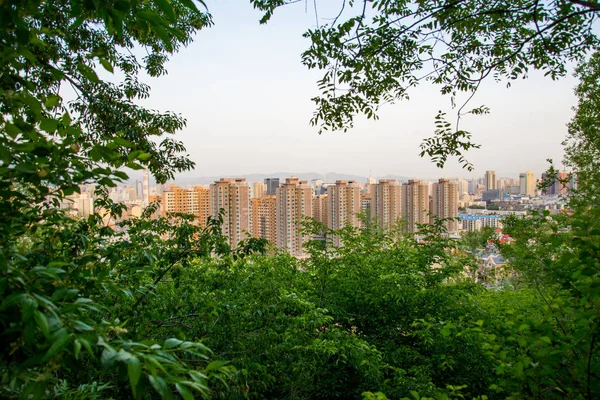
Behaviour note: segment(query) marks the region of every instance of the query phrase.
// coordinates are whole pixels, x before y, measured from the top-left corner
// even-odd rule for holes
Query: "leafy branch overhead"
[[[376,119],[379,108],[385,104],[408,98],[410,91],[424,81],[440,85],[440,93],[450,96],[451,104],[455,106],[462,92],[469,99],[459,107],[458,118],[483,80],[509,81],[527,77],[530,70],[539,70],[554,80],[565,75],[569,63],[581,61],[586,55],[599,47],[596,23],[600,14],[600,3],[593,1],[559,0],[514,0],[482,1],[478,0],[424,1],[394,0],[353,1],[339,0],[340,12],[326,23],[304,33],[311,43],[301,58],[308,68],[325,71],[318,83],[321,94],[313,99],[317,108],[311,121],[321,132],[329,130],[346,130],[352,127],[355,115],[363,114],[368,118]],[[272,0],[255,1],[254,6],[266,11],[264,23],[270,18],[276,8],[295,1]],[[468,148],[460,146],[456,150],[460,153]],[[426,153],[438,151],[434,147]],[[426,141],[425,146],[436,142]]]
[[[40,2],[33,1],[7,1],[0,4],[0,18],[3,34],[0,41],[3,50],[0,60],[3,66],[0,99],[3,109],[0,119],[3,147],[0,158],[9,171],[3,171],[1,178],[13,181],[36,179],[49,185],[55,185],[60,189],[72,190],[76,184],[91,181],[106,183],[122,177],[111,168],[147,166],[160,182],[172,178],[176,172],[190,169],[194,165],[183,155],[184,149],[181,143],[168,136],[157,143],[151,138],[173,133],[185,126],[185,120],[180,115],[149,110],[136,104],[136,100],[149,97],[150,88],[138,78],[142,71],[154,77],[166,74],[164,66],[170,55],[189,43],[194,32],[212,24],[210,15],[200,11],[192,1],[117,1],[98,4],[79,0],[71,1]],[[123,78],[114,81],[101,78],[101,69]],[[70,102],[62,97],[69,92]]]

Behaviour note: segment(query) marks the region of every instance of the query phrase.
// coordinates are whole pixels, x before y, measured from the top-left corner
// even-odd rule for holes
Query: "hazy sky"
[[[483,84],[472,105],[485,104],[491,108],[491,115],[466,117],[461,127],[473,132],[474,140],[483,147],[467,154],[476,169],[473,173],[463,170],[454,159],[442,170],[418,155],[421,139],[433,135],[435,114],[441,109],[451,112],[449,98],[439,95],[439,87],[424,85],[413,90],[410,100],[383,107],[378,121],[368,121],[362,117],[357,118],[354,129],[346,133],[337,132],[318,135],[317,128],[309,125],[314,108],[310,98],[317,94],[316,82],[320,77],[320,71],[309,71],[301,64],[300,55],[309,45],[302,33],[316,24],[311,1],[307,14],[302,3],[279,8],[268,25],[259,25],[260,14],[248,2],[207,1],[216,26],[200,32],[190,46],[174,56],[167,66],[169,75],[148,81],[152,85],[151,99],[144,103],[155,109],[176,111],[188,119],[187,128],[176,136],[185,144],[196,165],[195,176],[230,176],[253,173],[286,172],[332,172],[380,176],[391,174],[426,178],[464,176],[481,176],[486,169],[496,170],[499,176],[519,177],[517,173],[532,170],[538,176],[547,166],[546,159],[562,160],[562,141],[566,134],[566,125],[573,113],[575,79],[571,77],[555,82],[533,72],[528,80],[514,81],[511,88],[489,81]],[[319,8],[319,18],[334,17],[334,11]]]

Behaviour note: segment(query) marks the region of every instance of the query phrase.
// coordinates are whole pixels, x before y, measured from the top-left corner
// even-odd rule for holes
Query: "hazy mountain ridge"
[[[315,172],[302,172],[298,173],[288,172],[277,172],[273,173],[236,174],[215,176],[193,176],[189,174],[182,174],[176,177],[174,182],[180,186],[210,184],[224,177],[239,178],[244,178],[250,182],[255,182],[262,181],[266,178],[278,178],[282,181],[292,176],[295,176],[302,180],[307,180],[320,179],[327,183],[335,183],[336,180],[353,180],[362,183],[368,182],[368,177],[357,175],[332,172],[323,174]],[[395,179],[399,181],[404,182],[414,178],[401,175],[387,175],[383,176],[376,176],[375,179]],[[142,180],[142,174],[138,173],[129,173],[130,179],[125,183],[134,184],[137,179]],[[154,179],[150,177],[151,184],[154,184]]]

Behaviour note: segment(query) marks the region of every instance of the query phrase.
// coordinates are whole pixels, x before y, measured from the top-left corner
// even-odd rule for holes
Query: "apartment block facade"
[[[213,217],[216,217],[221,209],[224,210],[222,230],[224,235],[228,237],[230,245],[234,247],[242,240],[248,237],[251,231],[250,208],[250,188],[245,178],[222,178],[210,185],[210,212]]]
[[[252,229],[252,237],[261,238],[267,239],[270,243],[275,244],[277,239],[276,230],[276,196],[267,196],[260,198],[255,198],[251,199],[251,217],[252,221],[251,225]]]
[[[312,217],[312,189],[310,185],[307,181],[301,181],[295,177],[285,179],[285,182],[276,189],[276,246],[281,249],[285,249],[292,255],[300,257],[305,255],[303,247],[304,243],[312,238],[301,233],[301,222],[307,217]]]
[[[335,230],[340,229],[346,226],[351,226],[358,227],[360,222],[358,216],[361,210],[360,187],[356,181],[348,180],[337,180],[335,184],[327,188],[328,204],[328,228]],[[339,237],[333,238],[333,244],[337,246],[341,244]]]
[[[374,185],[370,209],[370,218],[376,222],[382,229],[389,230],[402,218],[401,208],[402,202],[402,186],[398,181],[389,179],[383,179]]]
[[[440,219],[454,218],[458,218],[458,212],[459,192],[457,183],[446,179],[438,179],[440,180],[432,185],[431,213]],[[456,232],[459,228],[459,223],[455,220],[445,221],[444,224],[449,232]]]
[[[406,225],[406,230],[411,233],[415,233],[418,232],[417,224],[424,224],[429,223],[429,185],[419,180],[409,180],[409,182],[402,185],[402,196],[401,213]]]

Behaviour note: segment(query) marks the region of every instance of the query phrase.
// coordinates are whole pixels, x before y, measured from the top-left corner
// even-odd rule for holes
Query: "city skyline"
[[[375,224],[386,231],[400,226],[405,232],[418,234],[422,224],[432,223],[434,218],[442,219],[448,233],[454,235],[464,231],[480,230],[484,227],[502,228],[502,219],[508,215],[524,215],[527,209],[561,210],[564,197],[572,189],[572,184],[558,181],[541,191],[532,185],[537,179],[531,170],[520,174],[518,178],[496,178],[495,170],[488,170],[484,177],[470,180],[441,178],[436,181],[410,180],[401,184],[398,180],[369,178],[366,183],[352,180],[337,180],[333,183],[327,183],[320,179],[304,180],[291,176],[281,180],[277,178],[266,178],[261,182],[250,182],[243,178],[223,177],[206,185],[189,185],[186,189],[173,183],[150,186],[144,173],[144,182],[136,181],[134,186],[126,185],[113,188],[109,194],[110,198],[125,205],[124,214],[117,218],[123,219],[140,217],[143,209],[150,202],[160,201],[153,217],[169,217],[175,213],[188,213],[194,215],[197,224],[206,225],[209,216],[222,218],[222,231],[231,247],[235,247],[243,240],[250,237],[266,239],[276,247],[298,257],[307,257],[304,244],[311,239],[324,240],[323,231],[309,235],[301,230],[301,222],[308,217],[335,231],[348,226],[359,228]],[[79,193],[71,195],[61,206],[77,217],[85,217],[95,210],[93,189],[95,185],[84,185]],[[334,234],[328,238],[335,247],[343,244],[342,239]],[[560,179],[566,179],[567,175],[560,171]]]
[[[424,176],[416,175],[412,176],[403,174],[369,175],[352,174],[341,172],[329,172],[325,173],[309,172],[285,172],[257,173],[221,174],[212,176],[195,176],[191,174],[182,174],[176,175],[175,179],[167,181],[182,185],[207,185],[223,177],[240,178],[246,179],[250,182],[261,182],[265,179],[270,178],[276,178],[282,181],[291,176],[294,176],[304,180],[321,179],[328,183],[335,183],[336,180],[355,180],[361,182],[368,182],[370,178],[375,179],[394,179],[400,182],[407,182],[410,180],[422,180],[432,182],[442,179],[463,179],[468,181],[474,179],[483,179],[485,184],[485,180],[486,172],[491,171],[486,169],[480,174],[472,172],[467,175],[448,175],[440,174],[432,176]],[[533,172],[534,176],[538,178],[545,174],[547,170],[533,171],[522,169],[513,175],[501,173],[495,170],[490,170],[495,173],[496,180],[509,179],[519,179],[520,174],[526,172]],[[122,183],[134,185],[137,180],[142,181],[143,177],[143,172],[136,171],[128,174],[129,178]],[[156,185],[156,180],[150,175],[150,183]],[[323,179],[329,177],[331,179]]]

